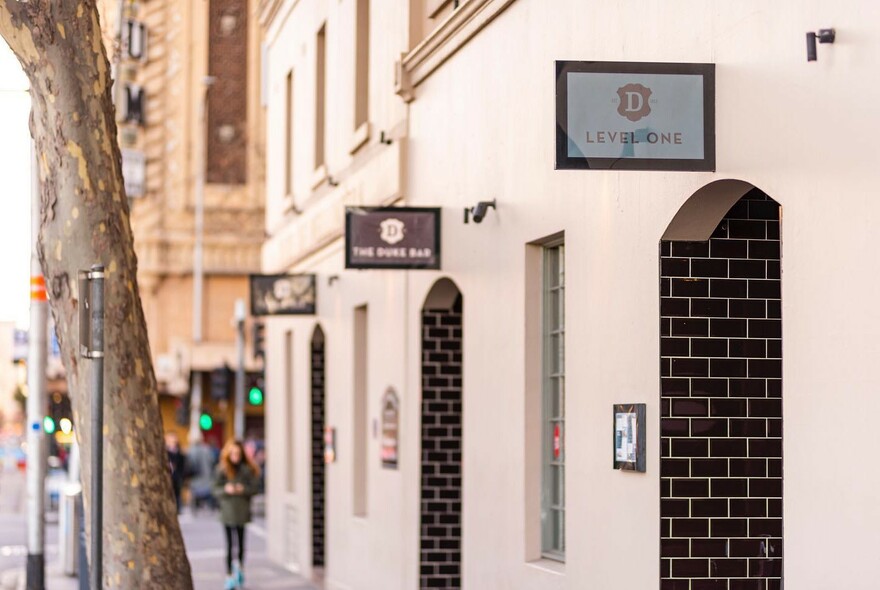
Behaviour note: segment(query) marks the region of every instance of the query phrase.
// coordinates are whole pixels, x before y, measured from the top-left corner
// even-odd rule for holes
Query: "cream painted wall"
[[[643,3],[518,0],[418,87],[409,108],[404,194],[408,205],[444,206],[443,272],[344,271],[339,240],[289,270],[318,272],[319,317],[270,321],[270,348],[279,349],[283,326],[294,326],[295,417],[298,494],[284,501],[298,510],[296,527],[301,563],[309,563],[307,432],[307,343],[316,318],[327,333],[328,423],[337,427],[338,462],[329,468],[328,581],[333,589],[417,588],[419,516],[419,309],[434,279],[449,275],[464,293],[464,588],[544,589],[657,588],[659,573],[659,341],[658,240],[683,202],[700,187],[718,178],[739,178],[758,186],[783,205],[784,455],[785,576],[787,585],[797,589],[871,588],[877,583],[867,575],[880,542],[880,510],[874,496],[880,480],[870,463],[880,376],[872,369],[880,351],[879,261],[875,250],[876,187],[880,178],[874,144],[880,130],[880,34],[880,5],[873,2],[655,0]],[[554,171],[554,63],[556,59],[716,63],[717,173]],[[564,230],[567,249],[567,562],[563,568],[526,560],[526,507],[526,482],[524,429],[525,315],[525,243]],[[370,417],[377,417],[379,398],[387,385],[399,385],[402,407],[401,471],[381,471],[375,439],[369,442],[370,513],[365,520],[351,518],[351,318],[355,305],[370,304]],[[610,467],[610,406],[622,402],[644,402],[648,409],[648,473],[618,473]],[[269,102],[269,208],[278,211],[277,110],[275,93]],[[837,28],[837,43],[819,46],[819,62],[806,63],[804,33],[824,26]],[[300,47],[295,23],[317,30],[316,19],[302,18],[279,32],[271,55]],[[462,208],[493,197],[500,203],[481,225],[461,224]],[[284,525],[270,502],[270,538],[278,559]],[[268,362],[271,408],[280,372],[273,353]],[[285,422],[273,415],[269,437],[281,436]],[[308,66],[296,92],[311,97]],[[287,70],[272,62],[273,89]],[[269,470],[283,473],[282,457],[274,455]],[[308,128],[299,143],[312,146]],[[295,12],[315,5],[302,0]]]

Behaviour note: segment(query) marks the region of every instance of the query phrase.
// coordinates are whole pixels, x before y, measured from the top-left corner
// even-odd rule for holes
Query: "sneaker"
[[[235,576],[228,576],[224,586],[224,590],[236,590],[238,586],[237,581]]]
[[[243,587],[244,579],[243,571],[239,563],[235,562],[233,566],[233,575],[236,579],[239,588]]]

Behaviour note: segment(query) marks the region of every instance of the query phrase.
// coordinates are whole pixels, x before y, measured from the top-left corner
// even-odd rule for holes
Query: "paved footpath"
[[[25,481],[23,475],[15,471],[2,470],[0,465],[0,590],[23,590],[27,550]],[[225,535],[215,512],[204,510],[195,515],[186,512],[181,517],[181,525],[192,569],[195,590],[222,590],[225,577]],[[267,557],[265,525],[261,518],[247,527],[246,545],[245,590],[319,590],[316,586],[271,562]],[[77,579],[62,574],[58,560],[58,531],[56,514],[48,513],[46,529],[46,590],[79,590]]]

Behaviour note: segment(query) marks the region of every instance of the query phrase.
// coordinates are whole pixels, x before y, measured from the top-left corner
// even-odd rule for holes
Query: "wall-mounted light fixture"
[[[327,181],[330,187],[335,187],[339,185],[339,181],[334,178],[333,176],[329,175],[328,174]]]
[[[471,217],[475,223],[481,223],[489,209],[496,209],[496,199],[491,201],[480,201],[473,207],[464,209],[464,223],[468,224]]]
[[[807,50],[807,58],[808,62],[817,60],[817,38],[819,43],[826,44],[833,44],[835,40],[835,29],[821,29],[817,32],[809,32],[806,34]]]
[[[383,129],[380,134],[380,138],[379,140],[381,144],[390,145],[392,144],[392,139],[386,135],[385,131]]]
[[[328,276],[327,280],[327,284],[328,286],[332,286],[340,278],[338,274],[336,274]]]

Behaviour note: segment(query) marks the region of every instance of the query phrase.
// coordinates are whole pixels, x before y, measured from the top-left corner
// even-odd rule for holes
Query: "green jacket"
[[[220,521],[227,526],[242,526],[251,521],[251,498],[259,491],[259,482],[257,476],[246,463],[242,463],[239,467],[237,472],[233,478],[228,478],[224,469],[220,465],[216,470],[213,489],[213,494],[218,500],[220,508]],[[224,488],[227,483],[237,483],[243,485],[244,491],[240,494],[227,494]]]

